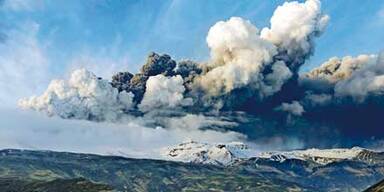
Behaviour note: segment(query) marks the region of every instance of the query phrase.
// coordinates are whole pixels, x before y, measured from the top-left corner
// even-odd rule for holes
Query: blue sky
[[[86,1],[70,0],[2,0],[0,11],[0,39],[3,43],[0,47],[0,75],[7,76],[15,81],[15,85],[8,85],[4,77],[0,78],[0,86],[6,87],[7,93],[0,95],[0,101],[5,101],[11,96],[27,96],[31,94],[36,94],[45,88],[50,79],[66,75],[70,69],[81,67],[87,67],[98,75],[105,77],[118,70],[128,70],[136,73],[150,51],[169,54],[176,59],[187,58],[202,61],[208,58],[209,52],[205,40],[208,29],[217,21],[227,19],[232,16],[238,16],[248,19],[260,29],[269,25],[269,21],[274,9],[285,1],[237,0],[164,0],[160,1],[148,0],[90,0]],[[380,0],[363,1],[359,0],[322,0],[323,11],[331,17],[329,25],[323,36],[316,40],[316,50],[313,56],[303,68],[304,72],[333,56],[340,56],[376,53],[383,49],[384,35],[384,1]],[[25,90],[16,92],[14,86],[27,85]]]

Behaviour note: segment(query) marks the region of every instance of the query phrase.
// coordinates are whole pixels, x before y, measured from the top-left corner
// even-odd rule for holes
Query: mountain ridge
[[[276,161],[272,159],[255,157],[235,162],[227,166],[199,163],[144,159],[137,159],[115,156],[107,156],[61,152],[8,149],[0,151],[0,178],[15,177],[24,180],[34,180],[47,182],[57,179],[67,179],[84,178],[93,183],[105,184],[118,191],[237,191],[361,191],[384,178],[384,161],[371,162],[354,159],[348,159],[332,162],[324,165],[311,161],[306,161],[299,159],[287,159],[283,161]]]
[[[337,161],[354,159],[355,160],[374,163],[376,161],[384,161],[384,152],[381,152],[359,147],[345,148],[321,149],[312,148],[310,149],[285,151],[271,151],[259,152],[248,147],[247,145],[240,142],[211,144],[207,143],[201,143],[194,141],[187,141],[166,149],[163,153],[166,160],[197,163],[227,166],[237,162],[253,158],[264,158],[276,161],[284,161],[288,159],[297,159],[305,161],[313,161],[319,164],[324,165]]]

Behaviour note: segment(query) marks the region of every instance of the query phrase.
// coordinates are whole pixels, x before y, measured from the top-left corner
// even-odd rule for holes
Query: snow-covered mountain
[[[226,165],[224,166],[230,165],[236,162],[253,158],[267,159],[273,161],[283,162],[288,159],[295,159],[314,162],[318,164],[325,165],[334,162],[345,160],[353,160],[362,161],[370,163],[374,163],[377,161],[384,161],[384,153],[370,150],[361,147],[326,149],[315,149],[315,148],[303,150],[285,151],[277,151],[256,153],[256,150],[251,149],[246,145],[242,143],[215,144],[201,143],[194,141],[190,141],[165,149],[163,155],[167,160],[187,162],[207,164]]]
[[[354,147],[352,148],[345,148],[323,149],[315,149],[315,148],[303,150],[299,150],[280,152],[263,152],[258,155],[259,158],[268,158],[275,161],[283,161],[287,159],[298,159],[306,161],[313,161],[319,164],[325,165],[333,162],[345,160],[349,160],[362,161],[369,163],[375,163],[379,161],[384,161],[384,153],[363,148],[359,147]]]
[[[291,159],[310,160],[314,161],[320,164],[326,164],[337,161],[341,160],[350,159],[356,158],[360,153],[367,150],[359,147],[354,147],[349,149],[347,148],[325,149],[315,149],[315,148],[303,150],[286,151],[280,152],[266,152],[260,153],[258,157],[263,158],[268,158],[272,160],[279,161],[283,161],[287,159]]]
[[[254,156],[254,153],[248,147],[248,146],[240,142],[224,144],[215,144],[201,143],[194,141],[188,141],[175,146],[165,149],[163,154],[165,158],[169,160],[187,162],[208,164],[223,165],[229,165],[240,160],[248,158]]]

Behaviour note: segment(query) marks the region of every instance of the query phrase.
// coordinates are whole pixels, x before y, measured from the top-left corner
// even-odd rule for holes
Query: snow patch
[[[222,165],[226,166],[234,163],[243,159],[247,159],[252,156],[253,152],[248,146],[240,142],[233,142],[226,144],[215,144],[201,143],[194,141],[188,141],[175,146],[164,149],[163,156],[168,160],[186,162],[206,164]]]
[[[315,148],[303,150],[299,150],[283,152],[264,152],[260,153],[258,157],[263,158],[269,158],[276,161],[284,161],[287,159],[298,159],[306,161],[307,160],[311,160],[316,162],[320,164],[326,164],[337,161],[349,159],[352,159],[356,157],[362,152],[367,149],[358,147],[355,147],[351,148],[346,148],[324,149],[317,149]]]
[[[367,156],[366,153],[373,154],[379,153],[370,150],[358,147],[348,148],[320,149],[313,148],[311,149],[288,151],[277,151],[259,152],[255,149],[251,149],[246,145],[240,142],[235,142],[224,144],[217,144],[201,143],[194,141],[188,141],[175,146],[166,148],[162,151],[162,155],[166,160],[205,164],[210,164],[227,166],[237,162],[246,160],[253,158],[267,159],[273,161],[283,162],[289,159],[296,159],[304,161],[311,161],[319,164],[324,165],[334,162],[345,160],[352,160],[365,161],[371,159],[371,155]],[[365,159],[361,159],[362,154]]]

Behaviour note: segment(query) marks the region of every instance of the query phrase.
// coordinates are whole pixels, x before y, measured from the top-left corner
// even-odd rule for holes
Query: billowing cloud
[[[170,56],[165,54],[160,55],[153,52],[148,55],[146,63],[142,66],[139,73],[133,74],[126,72],[122,72],[118,73],[112,77],[112,86],[116,88],[120,91],[132,92],[134,95],[134,101],[139,104],[143,98],[146,88],[146,83],[150,76],[155,76],[161,74],[166,76],[170,76],[175,75],[174,70],[176,66],[176,61],[172,60]]]
[[[237,17],[233,17],[227,21],[222,21],[217,23],[208,31],[207,42],[211,50],[213,69],[208,72],[200,78],[200,83],[203,88],[207,90],[208,94],[217,95],[223,92],[227,93],[236,88],[242,87],[262,80],[260,76],[264,65],[272,61],[272,57],[277,53],[275,48],[271,43],[264,41],[259,37],[257,28],[250,23],[250,22]]]
[[[381,53],[378,57],[368,60],[364,66],[352,73],[350,77],[337,83],[335,86],[335,92],[336,96],[350,96],[358,100],[364,100],[367,96],[372,95],[384,95],[384,53]]]
[[[308,0],[303,3],[300,3],[296,1],[290,2],[286,2],[281,6],[276,9],[271,19],[271,28],[264,28],[261,32],[261,37],[273,43],[282,50],[287,52],[289,56],[306,55],[313,50],[313,38],[321,34],[327,25],[329,18],[328,16],[321,13],[321,4],[319,0]]]
[[[53,80],[49,85],[47,90],[40,96],[23,99],[19,101],[19,105],[24,108],[28,108],[47,113],[49,115],[56,115],[64,118],[89,119],[98,121],[109,120],[117,120],[122,113],[132,107],[132,103],[133,93],[119,92],[109,84],[109,82],[98,78],[92,73],[84,69],[83,69],[73,71],[68,81],[60,80]]]
[[[384,113],[383,97],[384,89],[384,68],[383,55],[361,55],[356,57],[332,58],[317,68],[305,74],[299,74],[299,70],[315,50],[315,38],[323,33],[330,18],[321,12],[320,0],[308,0],[302,3],[294,1],[285,3],[276,9],[270,21],[270,26],[259,31],[250,21],[237,17],[218,22],[210,28],[206,39],[211,55],[208,61],[200,63],[188,60],[176,61],[166,54],[150,53],[147,60],[138,73],[134,74],[127,71],[119,72],[112,76],[111,82],[97,77],[90,72],[83,70],[75,71],[68,81],[54,80],[43,95],[21,100],[20,106],[69,119],[80,119],[118,123],[134,122],[141,126],[167,131],[182,132],[199,137],[199,135],[224,135],[231,134],[230,138],[238,137],[258,143],[267,143],[274,147],[276,143],[292,142],[292,147],[315,146],[325,147],[342,145],[349,146],[362,143],[365,139],[375,137],[383,138],[384,134],[379,132],[382,122],[380,115]]]
[[[271,67],[272,72],[266,75],[265,74],[264,81],[266,83],[262,84],[262,85],[261,89],[264,94],[264,95],[269,96],[281,90],[281,88],[286,82],[288,80],[292,77],[293,74],[283,61],[276,61]]]
[[[326,84],[330,90],[330,93],[334,93],[336,97],[351,97],[362,102],[368,95],[381,95],[383,90],[384,83],[383,78],[383,68],[384,64],[383,57],[383,53],[377,55],[360,55],[356,57],[348,56],[341,59],[334,57],[330,59],[319,67],[314,69],[306,74],[303,75],[302,80],[303,85],[316,89]]]
[[[196,81],[209,96],[220,96],[218,105],[227,108],[232,109],[231,104],[235,102],[228,98],[239,98],[236,103],[247,102],[251,99],[255,100],[255,97],[262,100],[276,94],[282,90],[284,86],[290,82],[294,82],[297,77],[297,72],[299,68],[311,54],[314,48],[314,38],[320,35],[326,27],[329,17],[322,14],[321,9],[320,1],[314,0],[309,0],[304,3],[292,2],[285,3],[276,9],[271,19],[271,24],[270,28],[264,28],[260,34],[258,29],[248,21],[236,17],[231,18],[227,21],[221,21],[215,24],[209,31],[207,38],[208,45],[211,50],[211,59],[206,67],[206,72],[199,76]],[[212,98],[207,102],[212,102]]]
[[[184,94],[185,88],[183,84],[183,80],[180,75],[169,77],[159,74],[161,75],[151,76],[146,82],[146,90],[143,98],[141,102],[138,106],[140,110],[146,112],[158,108],[173,108],[185,106],[192,105],[192,98],[184,98]]]
[[[327,17],[321,13],[319,1],[310,0],[304,3],[291,2],[277,8],[271,20],[271,27],[263,29],[262,35],[251,22],[238,17],[233,17],[226,21],[220,21],[211,27],[206,38],[208,46],[211,50],[211,59],[205,63],[199,64],[189,61],[175,62],[168,54],[161,55],[154,53],[149,54],[146,62],[137,74],[132,74],[128,72],[121,72],[113,76],[111,83],[112,87],[105,85],[108,90],[96,100],[101,101],[110,101],[108,108],[115,108],[118,112],[127,110],[126,106],[116,106],[120,101],[120,94],[133,93],[133,106],[129,110],[138,110],[145,113],[157,109],[167,109],[183,107],[184,110],[205,112],[213,110],[232,110],[239,106],[251,101],[259,102],[280,92],[287,82],[294,80],[297,76],[297,66],[300,66],[313,48],[313,37],[317,36],[325,28]],[[45,107],[49,114],[57,114],[65,118],[78,118],[96,120],[105,120],[118,118],[116,113],[107,114],[114,117],[108,118],[98,112],[90,112],[88,116],[85,111],[89,111],[89,105],[84,106],[85,110],[68,107],[60,107],[59,105],[65,106],[69,102],[57,102],[54,107]],[[20,102],[25,106],[35,106],[39,99],[33,98],[27,101]],[[282,19],[291,15],[294,19],[285,20],[283,28],[278,26],[282,23]],[[54,89],[55,85],[64,83],[55,81],[48,89]],[[41,111],[43,107],[30,107]],[[102,111],[97,103],[97,110]],[[96,81],[106,83],[103,79]],[[59,112],[62,108],[66,112]],[[115,95],[116,90],[120,93]],[[111,93],[111,97],[106,93]]]
[[[309,73],[305,74],[305,78],[308,78],[312,80],[322,80],[327,81],[331,83],[335,83],[338,81],[350,78],[352,73],[366,65],[370,63],[374,63],[378,57],[374,55],[360,55],[356,57],[348,56],[342,58],[334,57],[330,58],[328,61],[324,62],[321,66],[310,71]]]
[[[302,103],[307,110],[303,117],[314,122],[320,122],[324,125],[331,126],[352,138],[354,138],[357,143],[359,139],[375,138],[378,139],[384,136],[381,131],[383,121],[379,114],[384,114],[383,96],[384,92],[383,53],[376,55],[362,55],[355,57],[348,56],[341,59],[333,58],[328,61],[318,68],[304,75],[301,81],[301,88],[305,90],[305,97],[300,99]]]

